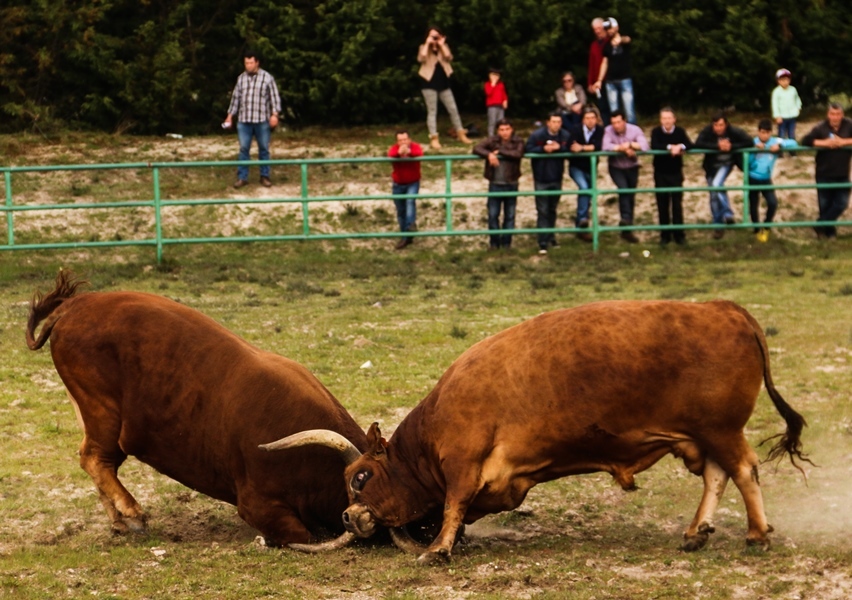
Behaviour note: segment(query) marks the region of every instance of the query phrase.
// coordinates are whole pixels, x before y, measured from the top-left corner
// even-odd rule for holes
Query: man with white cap
[[[593,85],[591,91],[596,91],[605,86],[608,105],[611,112],[619,111],[619,98],[628,122],[636,125],[636,120],[630,52],[629,37],[621,35],[618,22],[615,18],[609,17],[602,23],[609,36],[609,40],[603,51],[603,58],[597,80]]]

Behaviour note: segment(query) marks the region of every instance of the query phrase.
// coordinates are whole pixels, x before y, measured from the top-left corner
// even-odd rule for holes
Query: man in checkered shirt
[[[231,127],[235,116],[237,121],[237,130],[240,147],[238,160],[249,161],[252,136],[257,140],[259,161],[270,159],[269,147],[271,130],[278,125],[281,102],[279,92],[274,79],[269,73],[260,68],[260,60],[255,52],[245,51],[244,56],[245,72],[239,76],[231,98],[228,114],[223,124],[225,128]],[[239,188],[248,184],[248,166],[240,165],[237,170],[237,180],[233,187]],[[260,169],[260,183],[266,187],[271,187],[270,172],[270,165],[262,165]]]

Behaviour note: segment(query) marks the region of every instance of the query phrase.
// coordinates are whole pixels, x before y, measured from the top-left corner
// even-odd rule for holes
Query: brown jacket
[[[487,159],[490,153],[496,150],[500,160],[506,162],[506,178],[511,183],[517,183],[521,175],[521,159],[524,154],[524,143],[522,139],[513,134],[511,138],[505,142],[497,135],[486,138],[479,142],[473,149],[473,153]],[[491,182],[494,176],[494,168],[486,159],[485,164],[484,177]]]

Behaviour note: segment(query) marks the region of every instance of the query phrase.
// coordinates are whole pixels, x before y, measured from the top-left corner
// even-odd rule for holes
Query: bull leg
[[[695,516],[689,527],[684,534],[684,542],[681,548],[686,551],[694,551],[703,547],[709,538],[709,534],[715,531],[712,523],[712,519],[728,482],[728,475],[714,460],[707,458],[704,464],[703,476],[704,484],[704,493]]]
[[[305,544],[315,541],[311,533],[296,514],[290,508],[279,503],[273,502],[268,498],[260,498],[254,502],[244,501],[241,497],[237,503],[238,514],[245,522],[256,529],[263,535],[266,545],[270,547],[278,547],[293,543]]]
[[[452,479],[448,477],[442,527],[437,536],[422,555],[418,557],[417,562],[422,565],[430,565],[448,561],[451,555],[451,551],[456,541],[465,516],[469,507],[485,483],[480,481],[480,471],[472,471],[462,474],[461,479]]]
[[[741,465],[732,479],[742,494],[746,509],[748,522],[748,532],[746,538],[747,545],[759,545],[767,549],[770,543],[768,535],[773,529],[768,523],[766,518],[761,489],[759,483],[757,457],[753,450],[749,448],[750,454],[748,462]]]
[[[759,458],[750,446],[741,432],[737,439],[725,440],[724,446],[717,446],[716,450],[723,448],[721,452],[707,452],[715,457],[719,464],[732,479],[742,495],[747,513],[748,527],[746,541],[747,545],[760,545],[767,549],[769,545],[768,534],[772,531],[772,527],[767,523],[761,491],[759,483],[758,470]]]
[[[118,467],[125,461],[126,455],[118,449],[111,452],[105,452],[86,435],[80,447],[80,465],[91,477],[99,493],[99,497],[107,512],[112,522],[112,528],[115,533],[123,534],[129,530],[138,533],[144,532],[146,527],[146,516],[137,502],[121,483],[117,476]]]

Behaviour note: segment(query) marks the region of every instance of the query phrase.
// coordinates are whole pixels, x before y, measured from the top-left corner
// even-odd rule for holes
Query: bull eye
[[[351,485],[352,489],[356,492],[360,492],[363,488],[367,481],[372,477],[372,473],[367,470],[357,472],[352,479]]]

